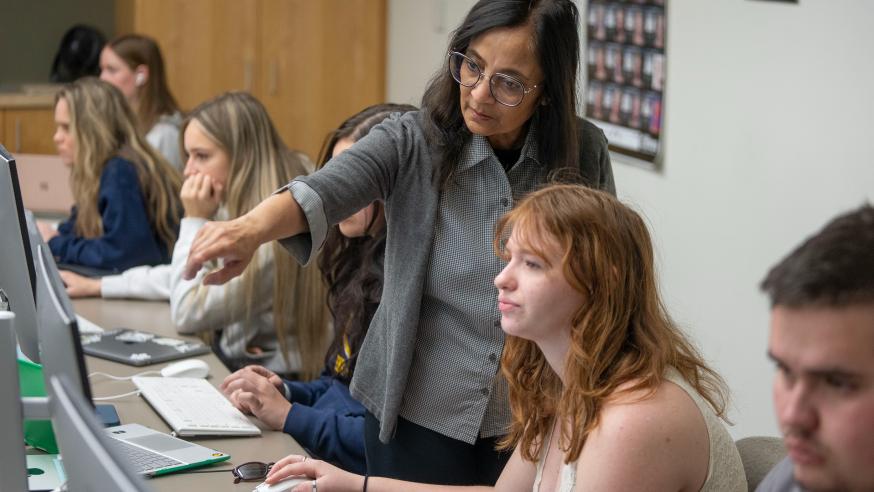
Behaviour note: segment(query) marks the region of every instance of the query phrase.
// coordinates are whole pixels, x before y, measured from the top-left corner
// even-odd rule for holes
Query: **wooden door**
[[[51,108],[8,108],[3,111],[2,136],[4,146],[12,153],[56,154],[56,149],[53,141],[54,127],[54,110]]]
[[[385,94],[386,14],[386,0],[262,0],[261,20],[259,24],[261,31],[261,90],[258,94],[269,110],[280,134],[289,146],[303,151],[315,159],[326,134],[349,116],[369,105],[382,102]]]
[[[254,93],[258,92],[256,76],[258,61],[257,23],[260,0],[120,0],[116,7],[119,14],[116,20],[120,32],[134,32],[150,36],[158,41],[164,58],[170,88],[183,110],[190,110],[202,102],[228,90],[244,90]]]

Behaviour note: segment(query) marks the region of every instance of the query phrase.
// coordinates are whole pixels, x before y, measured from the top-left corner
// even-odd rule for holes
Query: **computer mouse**
[[[292,490],[296,485],[307,482],[312,480],[305,477],[293,476],[282,481],[271,485],[263,482],[256,487],[252,492],[284,492]]]
[[[200,378],[206,378],[209,373],[209,367],[207,363],[200,359],[190,358],[178,362],[172,363],[162,368],[160,372],[163,377],[177,377]]]

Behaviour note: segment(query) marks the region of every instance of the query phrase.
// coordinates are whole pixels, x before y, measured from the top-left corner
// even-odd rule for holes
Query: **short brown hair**
[[[839,307],[854,304],[874,302],[874,208],[868,203],[858,209],[835,218],[814,235],[810,237],[771,269],[761,284],[761,289],[769,295],[772,307],[780,305],[788,307],[821,306]]]

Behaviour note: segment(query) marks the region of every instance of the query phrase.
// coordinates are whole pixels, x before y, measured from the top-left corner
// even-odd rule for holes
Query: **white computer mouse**
[[[296,485],[307,482],[312,480],[305,477],[295,476],[297,477],[290,477],[282,481],[272,485],[263,482],[256,487],[252,492],[286,492],[292,490]]]
[[[165,377],[177,377],[200,378],[206,378],[209,373],[209,367],[207,363],[201,359],[192,358],[172,363],[161,369],[161,375]]]

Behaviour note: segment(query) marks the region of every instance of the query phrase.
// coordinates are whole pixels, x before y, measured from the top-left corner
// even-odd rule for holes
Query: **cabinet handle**
[[[250,60],[244,63],[243,84],[244,91],[252,92],[253,80],[253,64]]]
[[[269,81],[270,79],[269,88],[269,94],[272,96],[276,96],[278,89],[278,62],[274,61],[270,63],[269,72]]]
[[[15,129],[14,127],[15,137],[14,139],[15,143],[15,152],[20,154],[21,150],[21,122],[20,118],[16,118],[15,123]]]

